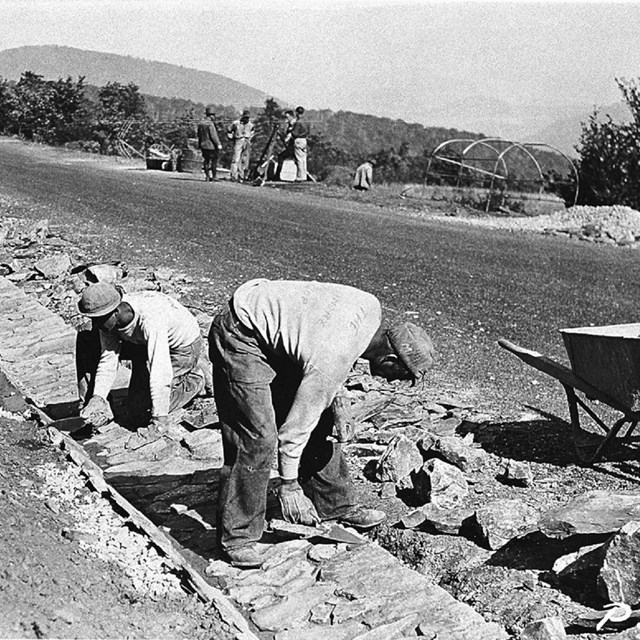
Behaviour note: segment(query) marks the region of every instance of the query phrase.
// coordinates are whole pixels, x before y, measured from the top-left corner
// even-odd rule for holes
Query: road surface
[[[477,406],[508,411],[526,404],[566,417],[564,395],[558,383],[526,366],[495,344],[502,336],[556,358],[567,361],[558,328],[637,321],[640,286],[640,255],[637,251],[530,234],[517,234],[415,216],[411,213],[309,195],[305,191],[254,187],[224,182],[205,183],[199,175],[146,171],[140,166],[0,139],[0,213],[10,214],[5,204],[15,198],[31,202],[31,215],[50,218],[51,225],[75,229],[86,242],[97,245],[105,258],[176,267],[189,274],[206,275],[220,284],[213,299],[218,304],[242,282],[253,277],[314,279],[341,282],[365,289],[380,297],[387,319],[405,318],[421,324],[431,333],[439,353],[437,370],[431,378],[432,384],[472,394]]]

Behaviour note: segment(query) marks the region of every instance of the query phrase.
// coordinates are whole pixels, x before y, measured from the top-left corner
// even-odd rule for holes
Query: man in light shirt
[[[228,306],[214,318],[209,336],[209,353],[213,365],[214,391],[221,424],[225,457],[219,497],[218,534],[222,548],[231,564],[245,568],[260,566],[261,560],[255,546],[263,532],[269,477],[276,450],[281,483],[277,491],[284,518],[291,522],[312,525],[324,520],[334,520],[365,531],[383,522],[385,513],[359,506],[340,445],[329,440],[334,428],[333,402],[358,357],[368,359],[372,373],[389,379],[420,379],[432,363],[433,346],[425,331],[407,322],[385,330],[381,324],[381,305],[373,295],[346,285],[298,281],[271,281],[259,279],[247,282],[236,290]]]
[[[161,428],[166,427],[171,412],[183,406],[204,390],[205,378],[200,359],[203,349],[199,326],[194,316],[176,300],[161,292],[141,291],[123,295],[119,289],[108,283],[91,284],[84,290],[78,305],[80,312],[91,318],[94,328],[98,330],[100,343],[99,359],[93,366],[85,361],[78,373],[89,398],[80,415],[90,424],[97,427],[106,423],[112,416],[107,397],[116,379],[120,357],[132,360],[132,370],[127,402],[131,417],[141,425],[151,420],[152,424]]]

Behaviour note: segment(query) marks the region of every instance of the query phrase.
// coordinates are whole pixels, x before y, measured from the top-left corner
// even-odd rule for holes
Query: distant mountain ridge
[[[141,92],[158,96],[183,98],[205,104],[212,103],[233,106],[239,109],[250,106],[261,106],[270,95],[242,83],[218,74],[166,63],[108,53],[91,51],[55,45],[17,47],[0,51],[0,77],[16,81],[24,71],[31,71],[50,80],[70,76],[74,79],[83,75],[87,83],[100,86],[115,81],[125,84],[131,82],[139,86]]]
[[[439,104],[435,102],[429,107],[413,108],[416,125],[379,115],[341,111],[333,114],[324,110],[318,112],[326,128],[333,129],[335,122],[354,121],[350,131],[351,135],[370,138],[365,145],[376,144],[369,134],[374,129],[386,146],[393,141],[393,146],[399,146],[404,140],[393,135],[412,128],[408,142],[415,147],[448,129],[452,137],[460,137],[461,132],[478,131],[469,137],[495,136],[520,142],[537,142],[549,144],[572,156],[576,155],[575,148],[579,141],[582,122],[587,122],[594,105],[582,104],[514,103],[482,94],[470,86],[459,100],[443,94]],[[17,47],[0,51],[0,77],[16,81],[24,71],[31,71],[50,79],[84,76],[87,84],[101,86],[111,81],[123,83],[134,82],[146,95],[190,101],[198,105],[211,104],[232,107],[238,111],[246,107],[262,107],[266,99],[274,96],[222,75],[157,61],[55,45]],[[600,112],[616,117],[625,107],[620,104],[605,106]],[[276,96],[276,101],[282,106],[289,106]],[[341,129],[333,132],[339,137]],[[360,133],[359,128],[368,129]]]

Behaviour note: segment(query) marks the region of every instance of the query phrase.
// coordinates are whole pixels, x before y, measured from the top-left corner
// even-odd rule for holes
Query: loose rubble
[[[640,212],[625,206],[613,205],[615,206],[575,206],[553,214],[527,217],[477,217],[471,216],[447,217],[442,219],[481,226],[506,229],[516,232],[530,231],[552,235],[568,236],[582,241],[636,248],[640,247]]]
[[[618,500],[629,485],[614,484],[589,509],[596,484],[576,467],[565,469],[508,458],[496,447],[491,425],[505,422],[477,412],[460,396],[427,389],[412,389],[371,378],[361,364],[347,382],[346,392],[358,430],[354,442],[343,445],[359,487],[370,498],[376,494],[390,516],[390,523],[371,535],[381,546],[369,545],[347,593],[337,594],[331,584],[340,574],[346,553],[359,562],[356,550],[298,540],[269,546],[264,552],[274,554],[263,573],[247,572],[241,575],[216,559],[212,529],[215,518],[214,494],[222,459],[221,441],[213,399],[202,398],[180,415],[165,434],[142,428],[134,432],[113,422],[82,442],[112,484],[185,547],[212,561],[207,572],[222,585],[259,629],[275,631],[279,640],[297,638],[304,628],[305,638],[356,638],[433,636],[443,621],[422,619],[414,614],[426,605],[416,593],[392,591],[392,584],[402,582],[424,594],[435,579],[459,600],[475,607],[501,638],[500,625],[523,638],[562,638],[565,627],[584,619],[587,631],[577,637],[586,640],[596,624],[587,616],[615,598],[637,601],[634,578],[635,503]],[[78,330],[85,326],[75,307],[79,291],[89,282],[104,280],[116,282],[129,290],[145,288],[166,291],[188,302],[201,285],[187,275],[162,267],[151,269],[134,265],[95,263],[73,244],[52,234],[45,219],[34,224],[17,218],[0,218],[0,274]],[[381,581],[379,600],[365,601],[374,588],[366,581],[380,579],[391,558],[386,549],[423,573],[391,574],[388,585]],[[632,225],[635,215],[617,209],[600,233],[614,235],[616,226]],[[213,309],[192,308],[206,337]],[[141,577],[151,595],[162,593],[172,585]],[[573,210],[573,218],[563,218],[566,228],[593,213]],[[46,494],[50,510],[64,508],[57,496]],[[587,490],[578,509],[563,504]],[[157,571],[163,564],[150,553],[149,564]],[[363,617],[380,628],[378,635],[362,623]],[[80,539],[97,534],[74,527]],[[500,224],[515,220],[524,230],[527,219],[500,219]],[[559,491],[562,481],[571,480],[570,492]],[[589,567],[587,575],[575,569],[576,561]],[[627,559],[627,574],[618,579]],[[290,559],[308,558],[309,565]],[[354,571],[349,560],[343,571]],[[573,559],[558,560],[573,553]]]

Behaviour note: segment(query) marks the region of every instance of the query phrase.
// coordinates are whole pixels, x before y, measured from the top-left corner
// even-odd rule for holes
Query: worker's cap
[[[411,373],[415,379],[421,379],[434,362],[435,351],[432,341],[424,329],[410,322],[406,322],[397,325],[387,330],[386,334],[395,353]]]
[[[90,317],[99,317],[107,315],[116,309],[122,300],[122,296],[116,287],[108,283],[101,282],[91,285],[86,288],[83,293],[78,304],[79,311],[84,315]]]
[[[373,166],[376,166],[376,160],[374,158],[370,158],[366,161]]]
[[[251,115],[249,110],[248,109],[244,109],[246,110],[243,110],[241,117],[245,118],[249,118],[250,116]]]
[[[306,112],[305,111],[304,107],[301,106],[297,106],[295,109],[295,113],[299,115],[302,115]]]
[[[205,109],[205,115],[215,115],[215,110],[213,106],[212,105],[208,105]]]

